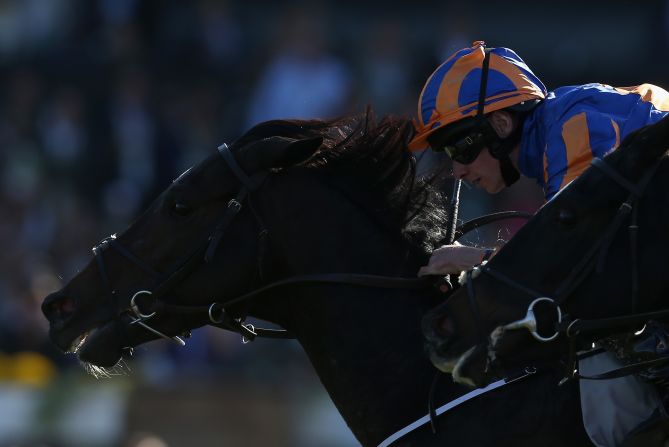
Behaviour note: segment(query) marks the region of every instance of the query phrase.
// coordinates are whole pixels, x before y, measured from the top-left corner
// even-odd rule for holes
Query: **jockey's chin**
[[[492,176],[483,180],[482,182],[482,186],[486,191],[487,193],[492,194],[496,194],[500,192],[506,188],[506,184],[503,179],[501,173],[498,175]]]

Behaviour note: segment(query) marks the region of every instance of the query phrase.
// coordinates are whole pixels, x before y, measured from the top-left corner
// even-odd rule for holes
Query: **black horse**
[[[415,159],[405,148],[412,131],[409,120],[388,117],[376,124],[369,114],[332,121],[276,121],[259,124],[235,142],[180,176],[127,231],[96,246],[93,261],[62,289],[45,298],[43,310],[51,324],[50,337],[64,351],[75,351],[81,360],[101,367],[112,366],[132,347],[162,335],[175,336],[213,321],[253,336],[240,320],[247,315],[276,323],[294,334],[305,350],[334,403],[361,444],[372,447],[427,413],[431,384],[436,371],[424,355],[420,324],[423,313],[443,299],[436,291],[393,288],[375,281],[352,284],[292,281],[290,277],[351,272],[359,274],[414,278],[446,228],[446,217],[438,194],[429,184],[419,185],[415,180]],[[436,436],[426,424],[392,445],[419,446],[457,446],[590,445],[581,424],[577,388],[557,388],[558,376],[548,374],[529,377],[462,404],[436,420]],[[444,380],[433,393],[436,407],[469,391]],[[241,299],[233,298],[282,279],[286,285]],[[210,306],[211,296],[222,304]]]
[[[569,345],[576,349],[613,334],[632,332],[654,317],[667,316],[667,297],[669,290],[666,256],[669,249],[669,164],[665,155],[669,145],[669,117],[629,135],[617,150],[594,162],[592,166],[548,203],[506,244],[492,260],[463,279],[464,287],[454,293],[449,300],[428,313],[423,323],[429,351],[434,364],[464,383],[484,386],[504,370],[529,363],[539,363],[564,369],[568,377],[573,371],[573,357]],[[533,338],[528,331],[511,330],[528,326],[528,320],[520,324],[532,302],[539,299],[534,306],[538,328]]]

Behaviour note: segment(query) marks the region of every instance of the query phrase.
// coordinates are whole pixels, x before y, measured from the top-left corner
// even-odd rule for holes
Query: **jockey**
[[[427,81],[419,97],[415,136],[408,146],[414,151],[430,147],[435,151],[445,151],[453,160],[453,175],[493,194],[516,182],[521,174],[537,181],[543,188],[546,200],[550,200],[556,193],[585,170],[595,156],[600,158],[616,148],[628,133],[657,121],[669,112],[669,92],[648,83],[633,87],[614,87],[597,83],[562,87],[550,92],[519,56],[509,48],[486,48],[484,42],[478,41],[472,47],[459,50],[437,68]],[[442,247],[434,251],[427,266],[421,268],[419,275],[445,275],[467,270],[480,263],[483,257],[490,254],[490,250],[456,244]]]
[[[616,148],[630,132],[659,120],[669,112],[669,92],[650,84],[622,88],[596,83],[558,88],[550,92],[516,53],[508,48],[486,48],[484,42],[474,42],[472,47],[458,51],[437,68],[427,81],[419,98],[415,136],[408,146],[412,151],[430,147],[435,151],[445,151],[452,159],[454,176],[494,194],[516,182],[521,175],[534,179],[543,187],[547,201],[590,166],[593,157],[600,158]],[[667,416],[658,394],[650,385],[632,375],[618,379],[601,381],[581,381],[581,396],[584,424],[594,444],[598,446],[617,445],[651,426],[661,431]],[[489,256],[492,250],[455,244],[441,247],[434,251],[427,265],[419,269],[419,275],[445,275],[471,269]],[[613,356],[606,352],[578,362],[583,374],[599,373],[622,366]],[[646,337],[654,347],[658,336],[666,339],[669,333],[666,327],[661,326]]]

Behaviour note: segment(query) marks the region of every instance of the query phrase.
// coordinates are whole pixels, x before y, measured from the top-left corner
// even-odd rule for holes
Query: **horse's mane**
[[[334,184],[367,210],[373,213],[385,228],[401,232],[414,248],[428,254],[444,236],[448,217],[443,207],[444,200],[441,194],[432,184],[438,172],[438,166],[421,178],[416,179],[416,161],[413,155],[407,148],[407,143],[413,132],[411,121],[404,117],[387,116],[377,121],[370,109],[366,113],[329,120],[275,120],[262,123],[252,128],[235,143],[242,144],[271,136],[282,136],[296,139],[322,137],[323,143],[320,149],[309,159],[300,165],[306,168],[318,170],[324,178],[335,179]]]

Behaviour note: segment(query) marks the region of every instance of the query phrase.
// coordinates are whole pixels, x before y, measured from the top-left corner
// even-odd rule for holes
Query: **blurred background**
[[[627,2],[562,0],[539,8],[536,1],[479,2],[423,1],[391,6],[386,2],[348,0],[299,2],[184,0],[0,0],[0,355],[0,446],[144,447],[185,446],[354,446],[355,442],[328,399],[300,348],[291,342],[261,340],[244,346],[237,337],[206,328],[196,332],[186,348],[177,349],[162,341],[142,346],[120,376],[94,380],[74,360],[55,351],[46,338],[47,325],[38,309],[42,299],[74,275],[90,258],[90,247],[109,234],[120,231],[179,173],[214,150],[222,142],[234,140],[253,124],[272,118],[323,118],[362,112],[370,103],[378,114],[414,115],[422,84],[441,61],[476,39],[515,49],[549,88],[595,81],[620,86],[650,82],[669,88],[669,1],[645,1],[642,8]],[[462,218],[502,209],[534,210],[542,201],[538,186],[525,182],[493,198],[464,187]],[[498,229],[474,235],[476,242],[511,236],[519,223],[509,223]]]

